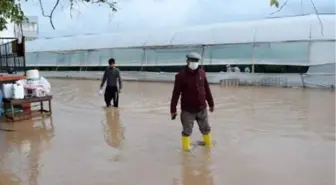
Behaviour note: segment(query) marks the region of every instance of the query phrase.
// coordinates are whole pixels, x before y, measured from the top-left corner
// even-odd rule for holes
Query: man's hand
[[[210,107],[209,110],[210,112],[214,112],[214,107]]]
[[[177,113],[171,113],[171,119],[174,120],[176,119],[177,115]]]

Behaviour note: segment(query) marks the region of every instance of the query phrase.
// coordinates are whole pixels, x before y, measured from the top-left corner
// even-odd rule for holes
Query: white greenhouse
[[[119,33],[111,33],[96,35],[86,35],[57,38],[42,39],[26,42],[27,66],[34,67],[89,67],[106,66],[107,60],[112,57],[116,59],[119,66],[180,66],[185,64],[185,55],[192,50],[201,53],[203,57],[202,65],[223,65],[227,64],[246,65],[283,65],[310,66],[309,71],[335,73],[335,14],[331,15],[320,15],[322,27],[316,15],[309,15],[293,17],[275,18],[260,20],[196,26],[181,29],[169,30],[156,30],[145,32]]]

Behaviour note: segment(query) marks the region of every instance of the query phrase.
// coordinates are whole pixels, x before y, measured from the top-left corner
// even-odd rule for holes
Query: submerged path
[[[172,84],[126,82],[121,97],[119,110],[103,109],[103,98],[97,95],[98,81],[76,80],[50,80],[54,96],[53,107],[54,113],[52,119],[28,121],[12,125],[0,123],[0,128],[13,131],[0,130],[0,185],[161,185],[320,185],[335,185],[335,179],[335,98],[334,93],[328,91],[274,88],[256,88],[248,87],[230,88],[212,87],[217,110],[209,116],[213,130],[213,136],[217,144],[210,151],[200,147],[195,148],[192,153],[180,152],[180,138],[181,126],[178,120],[171,121],[169,115],[169,104],[172,88]],[[193,141],[202,139],[196,126],[192,137]]]

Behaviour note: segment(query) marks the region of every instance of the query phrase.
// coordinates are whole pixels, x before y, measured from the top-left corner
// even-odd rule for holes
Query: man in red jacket
[[[203,135],[204,142],[206,146],[210,147],[212,144],[211,134],[210,133],[211,129],[208,120],[208,116],[206,100],[210,108],[210,112],[214,112],[214,104],[213,99],[209,85],[207,80],[206,75],[204,70],[198,66],[201,56],[197,53],[193,52],[187,55],[187,66],[182,69],[175,77],[174,89],[173,90],[170,109],[171,117],[174,121],[177,115],[176,107],[181,94],[181,114],[180,116],[183,128],[182,135],[182,144],[183,150],[187,150],[187,151],[191,149],[190,142],[190,136],[192,133],[194,121],[198,122],[199,129]]]

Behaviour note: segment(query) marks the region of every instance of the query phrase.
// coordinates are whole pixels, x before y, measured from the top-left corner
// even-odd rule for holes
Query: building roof
[[[26,42],[26,51],[29,52],[55,51],[92,50],[108,48],[143,47],[168,46],[185,45],[210,45],[240,43],[265,42],[307,41],[308,40],[335,40],[335,15],[320,15],[323,27],[323,35],[321,32],[321,25],[316,15],[307,15],[303,16],[265,19],[261,20],[234,22],[205,25],[194,26],[186,28],[158,30],[143,32],[115,33],[108,33],[93,35],[81,35],[69,37],[65,37],[45,39],[39,39],[32,41]]]

